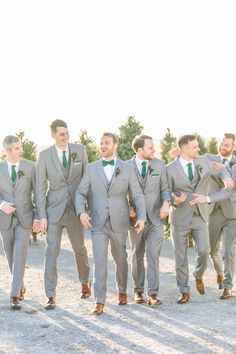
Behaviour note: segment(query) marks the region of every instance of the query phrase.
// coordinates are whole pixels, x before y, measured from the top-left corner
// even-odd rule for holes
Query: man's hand
[[[230,179],[226,179],[224,182],[225,186],[230,189],[234,189],[235,187],[235,183],[233,179],[229,178]]]
[[[220,162],[213,162],[213,169],[218,170],[222,169],[220,168],[225,168],[226,166]]]
[[[91,220],[91,216],[90,218],[89,215],[86,213],[81,213],[80,216],[80,220],[82,224],[85,228],[92,228],[92,226],[90,222],[88,221]]]
[[[197,197],[189,202],[190,205],[201,204],[205,204],[207,203],[207,199],[205,195],[197,194],[193,193],[195,194],[191,194],[195,197]]]
[[[40,233],[40,221],[38,220],[34,220],[33,223],[32,228],[32,232],[38,233],[39,231]]]
[[[164,201],[164,202],[161,208],[160,209],[160,219],[162,220],[164,219],[169,215],[170,203],[169,201]]]
[[[187,193],[185,193],[181,192],[179,197],[178,197],[173,193],[172,193],[174,200],[174,204],[177,205],[182,204],[187,198]]]
[[[138,233],[140,233],[144,228],[145,224],[144,220],[137,220],[137,221],[134,226],[135,231]]]
[[[40,229],[43,234],[46,234],[47,233],[48,223],[46,218],[42,218],[40,221]]]
[[[12,203],[4,202],[4,203],[2,207],[2,211],[6,214],[11,214],[16,211],[16,208],[13,206],[16,204]]]
[[[129,210],[129,217],[131,218],[135,218],[136,217],[136,213],[133,207],[130,207]]]

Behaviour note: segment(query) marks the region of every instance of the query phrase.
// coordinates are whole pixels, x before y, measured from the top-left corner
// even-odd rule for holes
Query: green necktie
[[[187,164],[188,168],[188,177],[191,182],[193,180],[193,176],[192,163],[189,163]]]
[[[63,151],[62,162],[62,163],[65,169],[67,167],[68,161],[67,163],[66,151]]]
[[[146,167],[147,163],[148,162],[144,161],[143,160],[142,165],[141,175],[143,179],[146,177]]]
[[[17,176],[16,169],[16,165],[12,165],[11,168],[11,177],[13,182],[15,182]]]
[[[227,161],[227,159],[222,159],[222,164],[225,164]]]
[[[104,167],[108,165],[110,165],[114,166],[115,162],[114,158],[113,160],[102,160],[102,166]]]

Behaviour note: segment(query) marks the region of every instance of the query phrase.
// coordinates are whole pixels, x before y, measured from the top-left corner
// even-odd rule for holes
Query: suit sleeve
[[[32,180],[31,184],[32,182],[32,201],[34,209],[34,217],[33,215],[34,220],[37,219],[38,219],[37,202],[36,185],[36,168],[35,164],[33,164],[32,169],[31,180]]]
[[[90,187],[90,176],[89,165],[87,165],[83,176],[81,181],[76,191],[75,196],[75,206],[77,215],[78,215],[85,212],[86,210],[87,202],[87,198]]]
[[[137,177],[133,166],[130,166],[131,170],[130,172],[130,176],[129,187],[132,198],[133,203],[134,203],[137,215],[137,219],[146,221],[146,210],[145,199],[142,191]]]
[[[232,194],[232,193],[236,191],[236,188],[232,189],[226,188],[222,188],[221,190],[217,192],[210,195],[209,195],[211,203],[220,202],[220,201],[228,199]],[[231,171],[232,177],[235,183],[236,183],[236,165],[234,165]]]
[[[164,163],[163,161],[163,165],[161,171],[160,182],[161,198],[162,202],[167,201],[165,200],[170,200],[170,193],[168,185],[167,175],[166,168]]]
[[[38,215],[40,219],[45,218],[47,218],[46,205],[46,198],[48,187],[47,174],[45,160],[42,154],[40,154],[38,160],[36,167],[36,198],[38,213]]]

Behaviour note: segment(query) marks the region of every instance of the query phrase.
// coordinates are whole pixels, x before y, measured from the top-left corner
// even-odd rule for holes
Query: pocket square
[[[159,174],[152,174],[151,177],[155,177],[159,176]]]
[[[80,164],[82,161],[80,160],[76,161],[75,160],[73,164],[76,165]]]

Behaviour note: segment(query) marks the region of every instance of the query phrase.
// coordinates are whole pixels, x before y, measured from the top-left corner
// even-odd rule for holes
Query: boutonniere
[[[121,172],[119,167],[118,166],[115,170],[115,177],[119,175]]]
[[[25,172],[23,170],[19,170],[17,174],[18,175],[18,179],[19,178],[25,175]]]
[[[229,167],[232,168],[233,166],[234,164],[235,166],[235,162],[231,160],[229,163]]]
[[[78,159],[78,154],[75,152],[74,151],[71,155],[72,160],[74,163],[78,163],[82,161]]]
[[[150,164],[148,167],[149,174],[151,174],[154,170],[154,169]]]
[[[203,167],[201,165],[197,164],[196,167],[200,174],[202,173],[202,171]]]

